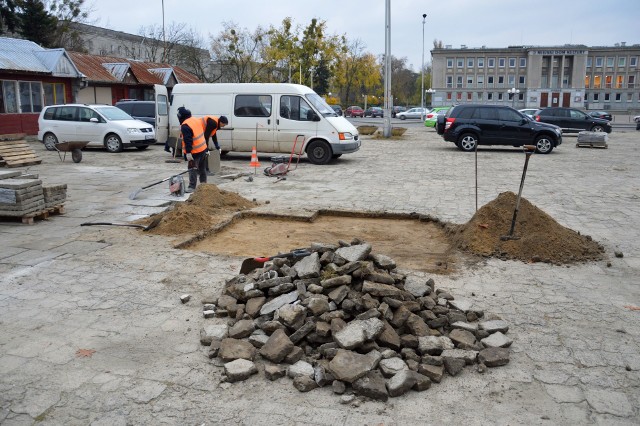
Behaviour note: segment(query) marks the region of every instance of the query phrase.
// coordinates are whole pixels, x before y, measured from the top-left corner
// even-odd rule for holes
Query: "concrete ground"
[[[448,289],[454,296],[472,299],[488,313],[498,314],[511,324],[509,334],[514,340],[510,364],[481,374],[469,369],[421,393],[413,392],[385,403],[366,401],[344,406],[328,387],[300,394],[287,378],[268,383],[261,375],[236,384],[221,383],[221,364],[209,360],[199,342],[199,329],[208,321],[202,317],[200,300],[221,291],[224,280],[236,275],[242,259],[173,249],[173,239],[123,227],[80,227],[86,221],[128,221],[160,210],[172,201],[165,183],[149,188],[132,201],[127,196],[134,189],[183,170],[185,164],[168,164],[161,146],[115,154],[87,150],[81,163],[61,162],[55,152],[46,152],[40,143],[32,143],[44,163],[23,170],[39,174],[45,184],[68,183],[67,213],[28,225],[0,221],[0,424],[82,425],[177,424],[360,425],[453,424],[633,425],[640,423],[640,254],[640,162],[637,154],[640,132],[616,129],[609,137],[609,149],[575,148],[575,136],[565,136],[564,144],[549,155],[534,155],[530,161],[523,196],[564,225],[591,237],[605,245],[608,260],[572,266],[555,266],[488,259],[448,277],[406,272],[435,279],[436,287]],[[314,166],[305,161],[281,183],[258,174],[254,181],[211,179],[222,188],[265,203],[259,210],[283,213],[323,208],[416,212],[463,224],[475,211],[474,155],[461,152],[423,126],[412,126],[402,140],[365,139],[361,150],[327,166]],[[518,191],[524,158],[520,149],[490,147],[478,151],[478,205],[482,206],[504,191]],[[249,155],[230,155],[222,164],[226,171],[249,171]],[[178,297],[191,293],[191,301],[183,305]],[[260,156],[264,168],[269,156]]]

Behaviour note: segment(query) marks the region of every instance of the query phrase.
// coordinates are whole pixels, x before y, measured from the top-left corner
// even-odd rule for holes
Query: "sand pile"
[[[502,241],[500,237],[509,233],[517,196],[512,192],[500,193],[496,199],[479,209],[466,225],[453,226],[449,228],[453,244],[461,250],[484,256],[494,256],[505,259],[515,259],[527,262],[543,262],[561,264],[603,259],[604,248],[588,236],[582,235],[557,223],[552,217],[533,205],[526,198],[521,198],[514,234],[521,237],[517,240]]]
[[[209,228],[221,220],[236,212],[249,209],[258,204],[248,200],[235,193],[221,190],[215,184],[200,184],[188,200],[177,204],[171,209],[161,213],[162,219],[156,228],[149,231],[151,233],[165,235],[177,235],[187,233],[195,233]],[[148,219],[150,223],[158,215],[154,215]]]

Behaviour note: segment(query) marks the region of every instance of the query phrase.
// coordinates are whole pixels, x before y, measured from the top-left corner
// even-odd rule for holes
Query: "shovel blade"
[[[240,274],[247,274],[258,268],[261,268],[264,264],[264,260],[263,262],[259,261],[254,258],[247,258],[242,262],[240,270]]]

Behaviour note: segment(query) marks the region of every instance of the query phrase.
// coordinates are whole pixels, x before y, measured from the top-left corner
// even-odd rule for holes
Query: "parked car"
[[[636,130],[640,130],[640,115],[634,117],[634,121],[636,122]]]
[[[538,109],[539,108],[529,108],[525,109],[519,109],[518,111],[532,118],[533,118],[533,116]]]
[[[590,111],[588,114],[593,117],[605,119],[609,121],[612,121],[612,115],[609,113],[605,111]]]
[[[425,112],[426,111],[422,108],[412,108],[408,110],[403,112],[400,112],[396,114],[396,118],[398,118],[402,120],[409,119],[421,119]]]
[[[384,113],[382,108],[378,107],[370,107],[365,110],[364,114],[365,118],[369,116],[373,118],[378,117],[383,117]]]
[[[335,112],[338,116],[343,116],[343,111],[341,106],[339,105],[330,105],[331,107]]]
[[[468,152],[476,150],[477,145],[505,145],[518,147],[525,145],[535,145],[538,153],[547,154],[562,143],[562,132],[559,127],[551,124],[539,122],[530,119],[516,110],[508,106],[473,104],[456,105],[448,111],[446,115],[438,115],[436,130],[446,141],[454,143],[460,150]]]
[[[587,131],[600,132],[604,131],[609,133],[613,130],[608,120],[593,117],[578,109],[562,107],[551,107],[538,110],[534,115],[534,121],[543,122],[553,124],[559,126],[563,131],[568,133],[573,132]]]
[[[155,126],[156,120],[156,105],[155,101],[124,100],[121,100],[114,105],[123,110],[134,118],[145,122]]]
[[[451,108],[449,107],[435,107],[427,112],[425,116],[425,120],[424,125],[427,127],[434,127],[436,126],[437,118],[438,115],[444,115]]]
[[[403,106],[393,106],[391,114],[392,118],[396,118],[397,114],[401,112],[403,112],[407,110],[407,108]]]
[[[361,107],[357,106],[349,106],[345,112],[345,116],[348,117],[364,117],[364,111]]]
[[[110,152],[120,152],[126,147],[135,147],[140,150],[144,150],[156,142],[155,130],[151,125],[135,119],[122,110],[114,106],[77,104],[47,106],[41,111],[38,121],[38,140],[42,141],[48,149],[53,149],[55,144],[65,141],[89,141],[88,147],[104,147]]]

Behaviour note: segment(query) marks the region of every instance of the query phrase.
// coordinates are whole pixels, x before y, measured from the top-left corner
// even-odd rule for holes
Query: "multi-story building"
[[[436,106],[469,103],[507,104],[519,109],[555,106],[611,110],[628,112],[640,110],[640,44],[628,46],[624,42],[611,47],[589,47],[582,45],[567,45],[559,47],[512,46],[505,48],[468,48],[464,45],[455,49],[448,46],[432,50],[432,105]]]

